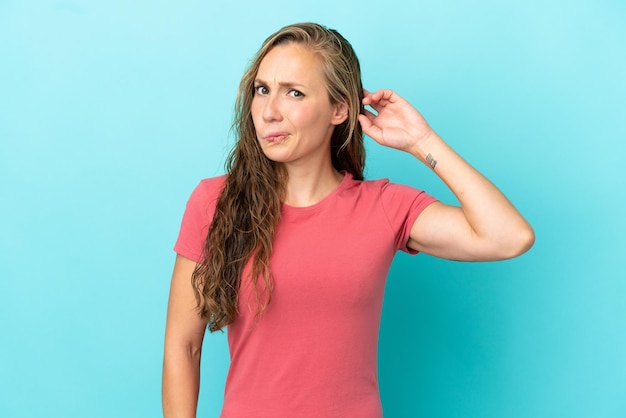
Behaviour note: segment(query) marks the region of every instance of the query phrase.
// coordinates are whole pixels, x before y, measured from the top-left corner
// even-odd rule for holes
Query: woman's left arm
[[[534,244],[534,232],[528,223],[498,188],[469,164],[439,137],[416,109],[392,90],[381,90],[373,93],[365,91],[363,104],[374,109],[376,114],[367,110],[359,119],[364,132],[380,144],[408,152],[428,166],[443,180],[460,202],[460,207],[452,206],[437,202],[430,205],[421,213],[412,227],[408,246],[413,249],[442,258],[466,261],[483,261],[513,258],[527,251]]]

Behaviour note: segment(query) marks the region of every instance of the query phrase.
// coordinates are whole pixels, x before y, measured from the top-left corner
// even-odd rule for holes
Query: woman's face
[[[331,105],[323,72],[318,56],[299,44],[289,43],[274,47],[262,60],[254,84],[254,95],[251,107],[252,116],[258,140],[265,155],[273,161],[296,165],[321,165],[330,161],[330,139],[335,126],[342,123],[347,117],[347,106],[343,103]]]

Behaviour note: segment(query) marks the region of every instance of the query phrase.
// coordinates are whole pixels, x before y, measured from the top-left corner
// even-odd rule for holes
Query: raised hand
[[[422,212],[412,227],[408,246],[416,250],[440,257],[457,260],[494,260],[514,257],[529,249],[534,240],[534,234],[531,227],[502,193],[486,178],[464,160],[435,133],[418,111],[399,95],[390,90],[382,90],[372,93],[364,90],[363,104],[372,108],[374,112],[367,110],[359,117],[363,132],[380,144],[408,152],[429,166],[448,186],[458,199],[461,207],[451,206],[438,202],[432,204]]]
[[[409,152],[415,155],[423,155],[423,151],[419,149],[420,144],[432,136],[434,132],[419,112],[409,103],[399,95],[391,90],[381,90],[374,92],[364,91],[363,105],[371,107],[376,113],[366,109],[359,117],[363,132],[382,145]]]

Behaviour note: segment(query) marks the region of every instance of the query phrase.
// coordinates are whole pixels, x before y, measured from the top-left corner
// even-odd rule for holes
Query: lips
[[[280,142],[286,139],[288,135],[288,133],[284,132],[273,132],[269,134],[268,134],[263,137],[263,139],[269,142]]]

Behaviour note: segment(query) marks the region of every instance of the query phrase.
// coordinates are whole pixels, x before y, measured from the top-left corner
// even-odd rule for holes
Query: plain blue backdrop
[[[313,20],[338,29],[351,41],[360,57],[367,89],[394,88],[421,110],[432,126],[458,151],[500,187],[536,228],[536,246],[522,258],[500,263],[456,263],[425,256],[397,256],[388,281],[379,348],[380,385],[386,417],[547,417],[626,417],[626,275],[623,271],[626,227],[624,208],[626,141],[626,4],[623,0],[405,1],[226,2],[190,1],[58,1],[0,0],[0,415],[4,417],[154,417],[160,415],[160,379],[165,315],[174,244],[186,199],[200,179],[222,173],[224,158],[233,140],[229,131],[236,88],[247,62],[266,36],[288,23]],[[455,199],[428,169],[400,152],[381,148],[368,139],[368,178],[382,177],[419,187],[452,204]],[[204,347],[199,417],[217,417],[229,358],[224,333],[208,336]]]

